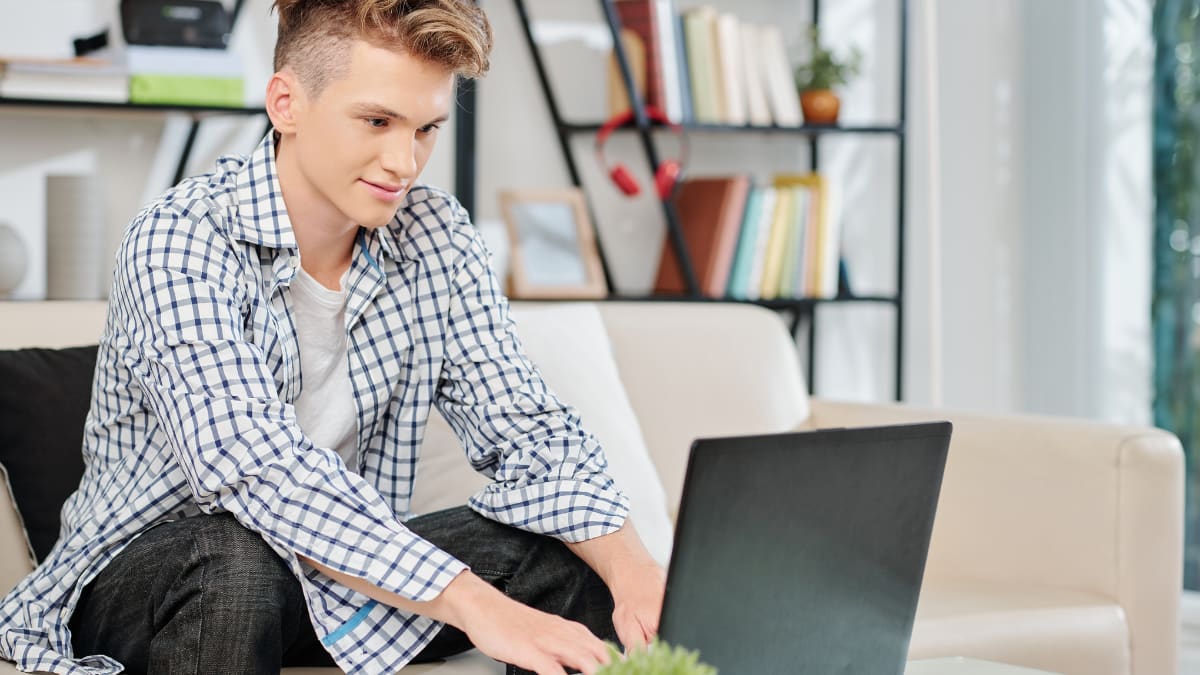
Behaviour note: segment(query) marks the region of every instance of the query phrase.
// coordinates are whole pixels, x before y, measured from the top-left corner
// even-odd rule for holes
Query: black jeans
[[[308,617],[300,584],[260,536],[244,528],[229,514],[196,516],[154,527],[132,542],[85,589],[70,623],[76,655],[107,654],[125,665],[127,673],[230,675],[276,673],[284,666],[334,666],[333,661],[318,641]],[[582,623],[603,640],[617,641],[612,622],[613,600],[607,588],[595,573],[559,541],[495,523],[461,506],[409,520],[409,529],[468,564],[473,572],[519,602]],[[473,646],[461,631],[446,625],[415,661],[432,661],[468,650]],[[528,672],[509,666],[509,674]]]

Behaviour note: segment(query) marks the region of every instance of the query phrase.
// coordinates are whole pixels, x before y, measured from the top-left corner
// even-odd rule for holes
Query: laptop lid
[[[903,674],[951,432],[950,422],[935,423],[698,440],[692,446],[676,531],[659,634],[667,642],[698,650],[702,659],[724,673]]]

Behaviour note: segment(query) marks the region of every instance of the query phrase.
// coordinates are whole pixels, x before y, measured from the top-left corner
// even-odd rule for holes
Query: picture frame
[[[534,190],[507,190],[500,193],[501,208],[510,244],[509,277],[508,295],[515,299],[600,299],[609,294],[594,233],[582,192],[577,188]]]

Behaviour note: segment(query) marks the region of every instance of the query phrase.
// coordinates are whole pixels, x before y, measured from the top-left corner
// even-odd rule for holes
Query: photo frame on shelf
[[[576,188],[502,191],[499,197],[510,244],[508,295],[516,299],[597,299],[607,296],[607,288],[595,238],[594,229],[589,217],[582,192]]]

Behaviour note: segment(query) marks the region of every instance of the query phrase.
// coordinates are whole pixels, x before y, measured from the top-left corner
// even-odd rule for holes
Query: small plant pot
[[[837,125],[840,103],[840,99],[832,90],[823,89],[821,90],[809,90],[801,92],[800,99],[805,125]]]

